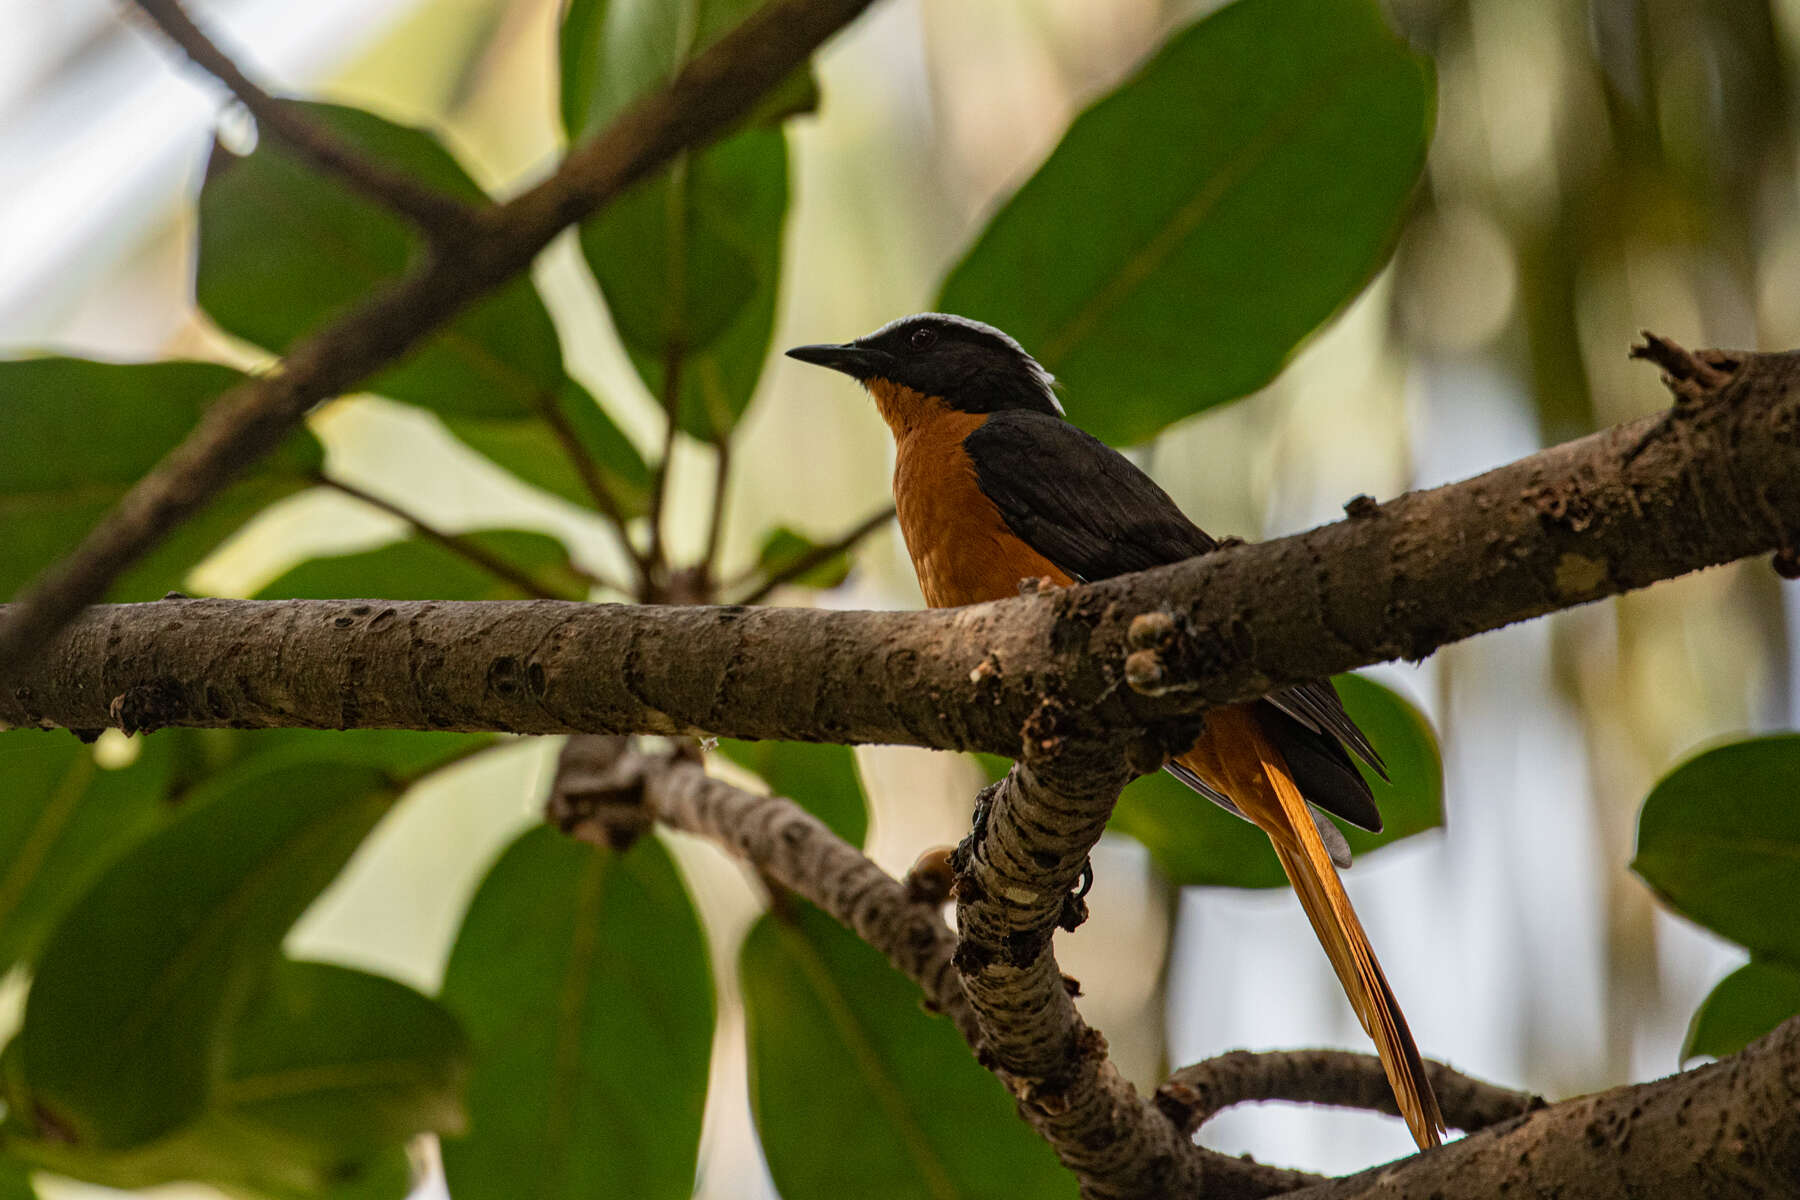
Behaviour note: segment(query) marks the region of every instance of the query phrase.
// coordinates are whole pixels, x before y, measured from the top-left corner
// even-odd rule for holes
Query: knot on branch
[[[1699,403],[1722,391],[1742,365],[1742,357],[1727,351],[1712,349],[1690,352],[1673,341],[1646,330],[1642,334],[1644,341],[1631,347],[1630,358],[1650,361],[1663,368],[1662,380],[1672,393],[1678,405]]]
[[[567,740],[559,757],[555,779],[545,806],[545,819],[564,833],[590,843],[623,852],[650,828],[654,819],[644,794],[646,759],[628,737],[615,735],[576,735]]]
[[[111,701],[108,712],[112,723],[127,735],[152,732],[182,722],[192,714],[186,695],[177,680],[167,677],[157,677],[126,689]]]

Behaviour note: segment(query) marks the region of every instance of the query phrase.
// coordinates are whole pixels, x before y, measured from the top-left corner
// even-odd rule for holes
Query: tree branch
[[[557,784],[546,806],[546,819],[566,832],[595,843],[621,847],[643,833],[652,820],[715,841],[769,878],[813,903],[875,948],[922,989],[929,1008],[948,1017],[973,1045],[977,1030],[951,962],[956,940],[933,903],[925,903],[790,798],[754,794],[707,775],[697,757],[684,750],[671,754],[647,754],[622,737],[571,739],[558,767]]]
[[[478,297],[527,268],[538,252],[565,227],[587,217],[682,150],[707,144],[744,115],[762,93],[787,76],[824,40],[863,11],[871,0],[772,0],[682,69],[669,84],[634,103],[595,139],[573,150],[551,177],[504,204],[477,214],[478,231],[449,254],[437,254],[291,348],[279,369],[233,388],[211,407],[188,438],[131,489],[70,555],[38,577],[0,624],[0,679],[8,679],[84,606],[100,600],[122,571],[247,467],[280,444],[314,403],[344,391],[407,352]]]
[[[1800,1018],[1796,1017],[1731,1059],[1648,1083],[1622,1087],[1538,1109],[1422,1155],[1296,1192],[1292,1200],[1397,1200],[1414,1197],[1441,1200],[1480,1200],[1503,1195],[1512,1200],[1549,1200],[1577,1196],[1592,1200],[1674,1196],[1687,1200],[1778,1200],[1800,1196]]]
[[[1156,1090],[1156,1105],[1169,1120],[1189,1135],[1226,1108],[1245,1102],[1276,1100],[1357,1108],[1399,1117],[1400,1113],[1377,1056],[1339,1050],[1315,1049],[1258,1053],[1239,1050],[1179,1069]],[[1534,1094],[1505,1088],[1470,1077],[1441,1062],[1426,1059],[1426,1067],[1444,1117],[1451,1128],[1472,1132],[1547,1106],[1545,1099]]]
[[[1081,1175],[1086,1195],[1180,1195],[1190,1182],[1216,1197],[1260,1197],[1318,1181],[1316,1177],[1270,1168],[1198,1148],[1151,1106],[1142,1103],[1105,1059],[1103,1039],[1085,1027],[1086,1052],[1095,1067],[1093,1092],[1066,1109],[1031,1081],[1011,1076],[988,1038],[991,1025],[964,994],[964,979],[952,962],[960,944],[941,919],[937,900],[917,896],[788,798],[753,794],[708,776],[694,753],[646,754],[623,737],[571,739],[558,766],[556,787],[546,808],[549,821],[583,839],[620,848],[643,833],[652,820],[716,841],[774,882],[809,900],[882,953],[895,967],[921,987],[928,1007],[948,1017],[986,1065],[1023,1100],[1024,1115],[1077,1170],[1102,1158],[1118,1162],[1121,1175],[1134,1154],[1159,1148],[1162,1156],[1134,1166],[1137,1178],[1158,1181],[1154,1191],[1127,1191],[1096,1175]],[[1078,1138],[1121,1132],[1131,1135],[1106,1145],[1104,1156]],[[1106,1101],[1132,1102],[1110,1113],[1106,1129],[1092,1119]],[[1053,990],[1066,1003],[1069,997],[1058,979]]]
[[[899,614],[755,608],[337,602],[172,601],[97,609],[42,647],[45,661],[0,691],[0,725],[107,726],[109,701],[129,691],[170,701],[147,711],[162,723],[197,725],[499,729],[533,733],[640,732],[917,745],[1020,755],[1020,731],[1042,705],[1054,711],[1063,738],[1108,737],[1183,721],[1211,704],[1251,700],[1275,688],[1396,657],[1422,657],[1444,643],[1711,565],[1794,545],[1800,524],[1800,354],[1749,355],[1712,397],[1553,448],[1464,482],[1404,496],[1334,524],[1273,542],[1237,546],[1138,575],[961,609]],[[0,617],[8,630],[26,628],[14,606]]]
[[[235,61],[194,24],[178,0],[135,0],[137,5],[190,60],[224,84],[254,117],[261,132],[283,142],[323,171],[333,175],[364,196],[412,221],[438,245],[453,245],[474,234],[478,223],[476,212],[467,205],[377,161],[338,141],[290,105],[270,95],[245,75]]]

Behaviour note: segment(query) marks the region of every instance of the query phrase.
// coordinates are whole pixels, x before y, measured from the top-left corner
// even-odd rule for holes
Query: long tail
[[[1402,1012],[1347,895],[1305,801],[1282,758],[1249,717],[1244,730],[1218,731],[1232,749],[1230,765],[1219,763],[1215,747],[1207,774],[1222,774],[1234,801],[1270,838],[1281,863],[1365,1031],[1374,1042],[1401,1113],[1420,1148],[1439,1146],[1445,1125],[1419,1053]],[[1253,750],[1260,780],[1244,779]],[[1190,761],[1205,753],[1199,746]]]

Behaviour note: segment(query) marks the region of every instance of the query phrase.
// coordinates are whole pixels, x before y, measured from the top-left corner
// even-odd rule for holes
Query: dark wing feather
[[[963,441],[964,448],[976,466],[980,489],[996,505],[1011,531],[1072,577],[1088,582],[1175,562],[1215,549],[1218,543],[1188,520],[1171,498],[1129,460],[1087,433],[1057,417],[1032,411],[1008,410],[994,414]]]
[[[1191,522],[1167,494],[1123,455],[1059,417],[1034,411],[1010,410],[995,413],[963,441],[983,493],[994,503],[1011,531],[1074,579],[1092,581],[1175,562],[1216,549],[1219,543]],[[1385,777],[1379,756],[1347,714],[1328,681],[1286,689],[1269,697],[1263,718],[1309,801],[1364,828],[1378,830],[1381,822],[1369,789],[1342,747],[1347,745]],[[1223,798],[1177,772],[1189,785],[1219,803]]]

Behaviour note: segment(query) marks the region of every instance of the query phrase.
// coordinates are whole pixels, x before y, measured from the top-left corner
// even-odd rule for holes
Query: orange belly
[[[1006,526],[995,506],[980,490],[972,463],[962,449],[961,441],[984,421],[986,416],[945,410],[905,431],[899,439],[894,485],[898,518],[927,605],[949,607],[1017,596],[1021,580],[1048,577],[1055,584],[1067,586],[1074,580],[1016,536]]]

